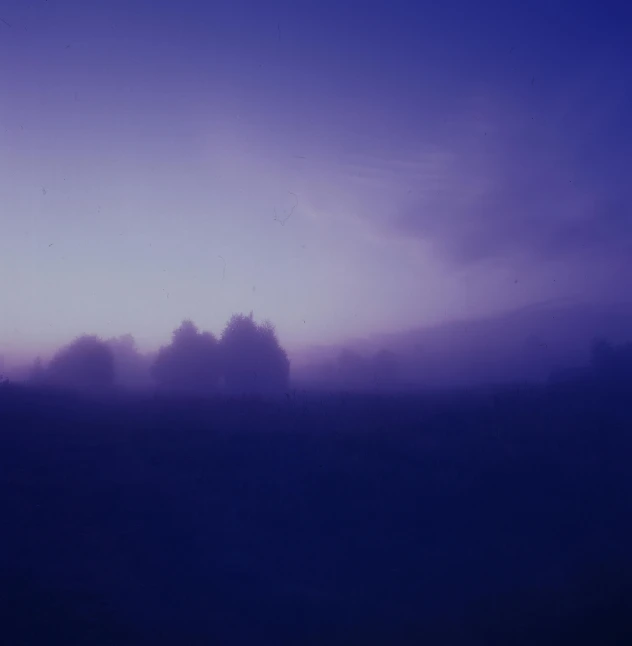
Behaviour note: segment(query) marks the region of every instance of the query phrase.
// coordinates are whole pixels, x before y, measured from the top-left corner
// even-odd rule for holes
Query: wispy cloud
[[[450,122],[451,129],[441,146],[429,149],[406,198],[393,205],[392,213],[382,221],[392,232],[428,241],[455,263],[466,264],[493,257],[518,256],[540,260],[574,256],[595,258],[630,252],[632,244],[631,191],[621,175],[620,165],[630,149],[628,141],[613,134],[612,129],[625,110],[625,96],[602,83],[591,83],[592,93],[586,94],[586,84],[581,85],[582,93],[564,87],[555,96],[540,100],[532,109],[480,102]]]

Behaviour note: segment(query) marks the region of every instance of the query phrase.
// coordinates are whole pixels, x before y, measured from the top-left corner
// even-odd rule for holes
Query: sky
[[[556,298],[605,302],[629,300],[632,277],[632,223],[629,174],[632,149],[632,50],[629,39],[630,12],[625,3],[418,1],[371,2],[218,0],[1,0],[0,15],[0,346],[19,349],[56,347],[85,332],[108,337],[131,332],[146,350],[160,346],[184,317],[218,334],[232,313],[253,311],[256,319],[271,319],[284,346],[293,348],[459,319],[481,317]]]

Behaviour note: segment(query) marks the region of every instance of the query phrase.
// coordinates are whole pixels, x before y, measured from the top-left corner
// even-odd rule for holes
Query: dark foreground
[[[97,401],[12,387],[0,387],[0,643],[5,644],[89,645],[306,644],[450,644],[632,644],[632,406],[625,394],[582,386],[481,395],[375,397],[293,396],[282,401],[191,401],[119,396]]]

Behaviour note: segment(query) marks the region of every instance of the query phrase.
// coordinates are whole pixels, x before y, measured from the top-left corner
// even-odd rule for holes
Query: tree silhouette
[[[150,372],[150,363],[149,359],[138,351],[134,337],[130,333],[108,340],[107,344],[111,350],[114,358],[115,374],[115,379],[117,384],[128,387],[140,387],[147,386],[151,383]]]
[[[159,386],[169,390],[200,393],[210,393],[217,390],[220,377],[220,359],[217,339],[210,332],[200,332],[192,321],[186,320],[173,332],[171,344],[160,349],[151,368],[151,373]]]
[[[591,364],[595,372],[600,372],[607,371],[614,361],[615,353],[614,347],[611,343],[604,339],[599,338],[594,340],[591,349]]]
[[[340,386],[346,389],[350,389],[354,390],[359,388],[366,387],[370,380],[369,367],[365,358],[354,350],[344,348],[337,357],[337,369]]]
[[[225,327],[220,340],[223,374],[226,391],[230,393],[269,393],[280,392],[288,388],[290,363],[286,353],[278,341],[274,326],[268,321],[258,325],[254,321],[252,313],[248,316],[241,314],[233,315]]]
[[[46,377],[46,371],[41,358],[38,356],[33,363],[28,372],[27,381],[32,384],[36,385],[41,384],[45,381]]]
[[[632,382],[632,344],[627,344],[616,346],[603,339],[598,339],[593,342],[591,350],[591,366],[594,376],[600,380],[612,382]]]
[[[102,389],[111,387],[114,382],[114,362],[112,353],[107,344],[95,336],[83,335],[75,340],[67,346],[58,351],[51,361],[46,371],[46,381],[55,385],[83,390]]]
[[[389,350],[383,349],[376,353],[371,359],[372,375],[374,384],[378,389],[392,387],[397,383],[398,376],[398,358],[396,354]]]

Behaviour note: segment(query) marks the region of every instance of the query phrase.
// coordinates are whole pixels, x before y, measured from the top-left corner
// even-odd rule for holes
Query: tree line
[[[131,335],[105,340],[93,335],[82,335],[58,351],[46,366],[39,358],[32,367],[28,378],[31,383],[85,390],[103,390],[117,386],[157,387],[165,391],[205,394],[222,393],[232,394],[281,392],[289,387],[290,364],[287,354],[280,344],[274,326],[269,322],[257,323],[251,315],[236,314],[232,316],[218,338],[212,332],[200,330],[191,320],[185,320],[172,334],[170,343],[162,347],[154,355],[144,355],[139,352]]]
[[[80,336],[57,352],[47,365],[38,358],[25,376],[28,383],[88,390],[102,390],[117,386],[126,388],[157,389],[168,392],[203,394],[279,393],[289,390],[290,362],[278,339],[273,325],[268,322],[256,323],[251,315],[238,314],[231,317],[218,338],[211,332],[201,330],[188,319],[172,332],[171,342],[150,355],[138,351],[134,338],[129,334],[107,340],[91,335]],[[298,384],[308,388],[342,391],[371,392],[390,392],[406,387],[406,358],[384,349],[366,356],[354,350],[343,348],[335,359],[313,365],[299,374]],[[609,388],[632,384],[632,343],[616,345],[602,339],[597,339],[592,343],[588,365],[556,369],[549,375],[549,383],[589,382]]]

